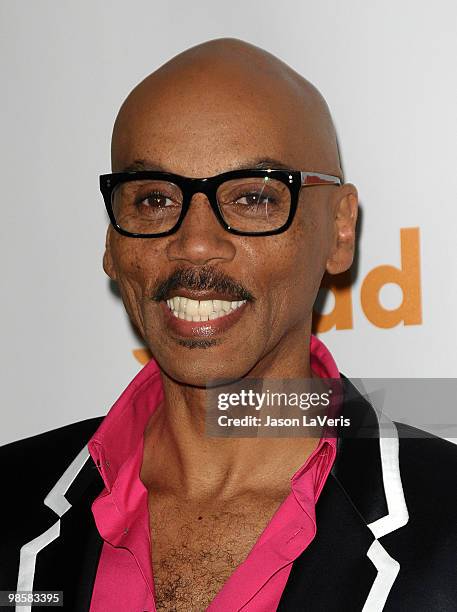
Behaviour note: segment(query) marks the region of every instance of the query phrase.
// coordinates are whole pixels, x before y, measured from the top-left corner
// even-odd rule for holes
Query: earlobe
[[[331,274],[338,274],[347,270],[351,265],[353,260],[355,248],[356,226],[358,207],[358,197],[357,190],[354,185],[347,183],[341,187],[336,195],[337,199],[335,206],[334,225],[334,239],[331,253],[327,261],[326,268],[327,272]]]
[[[103,268],[105,272],[113,281],[117,281],[117,277],[111,251],[111,244],[110,246],[111,238],[111,226],[109,226],[107,232],[105,246],[105,250],[103,258]]]

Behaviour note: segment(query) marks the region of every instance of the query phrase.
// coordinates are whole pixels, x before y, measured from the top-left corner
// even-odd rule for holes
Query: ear
[[[111,251],[112,229],[113,229],[111,225],[109,225],[106,236],[105,246],[105,250],[103,258],[103,268],[106,274],[114,281],[116,281],[117,277]]]
[[[356,187],[350,183],[346,183],[339,188],[335,194],[334,207],[333,205],[334,215],[333,223],[334,225],[334,237],[331,251],[326,264],[326,269],[329,274],[338,274],[347,270],[351,265],[354,257],[358,203],[358,195]]]

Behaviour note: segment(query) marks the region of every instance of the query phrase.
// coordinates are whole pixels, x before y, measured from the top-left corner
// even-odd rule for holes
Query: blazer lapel
[[[103,542],[96,527],[91,510],[92,502],[104,487],[103,481],[85,446],[60,478],[43,502],[56,514],[56,521],[40,535],[23,546],[21,550],[18,583],[18,590],[44,590],[63,591],[64,609],[81,612],[89,610],[97,566]],[[28,608],[20,608],[25,612]]]
[[[350,418],[351,425],[348,429],[341,428],[335,464],[316,505],[317,534],[310,546],[295,560],[278,608],[281,612],[325,610],[329,612],[381,612],[401,566],[390,555],[378,539],[406,524],[408,516],[399,470],[398,437],[395,425],[383,415],[378,415],[369,403],[343,375],[343,416]]]
[[[316,506],[317,526],[316,536],[310,545],[294,563],[277,611],[290,612],[294,611],[313,612],[320,610],[340,612],[361,610],[376,577],[376,570],[365,554],[373,542],[374,537],[334,476],[330,475]]]

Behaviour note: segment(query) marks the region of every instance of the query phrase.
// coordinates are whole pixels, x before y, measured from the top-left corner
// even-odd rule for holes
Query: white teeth
[[[165,301],[175,317],[189,321],[198,322],[212,320],[226,315],[246,303],[246,300],[235,301],[215,300],[194,300],[180,296],[176,296]]]
[[[189,299],[186,306],[185,310],[186,314],[191,315],[197,315],[199,310],[199,301],[195,300],[191,300]]]
[[[199,304],[198,311],[201,317],[202,316],[208,316],[212,311],[213,313],[213,301],[209,300],[205,300],[207,301],[200,301]]]

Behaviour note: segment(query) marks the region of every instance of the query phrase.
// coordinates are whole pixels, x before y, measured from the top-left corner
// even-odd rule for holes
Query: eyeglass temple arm
[[[342,183],[341,179],[335,176],[326,174],[311,172],[301,172],[301,185],[304,186],[308,185],[329,184],[341,185]]]

